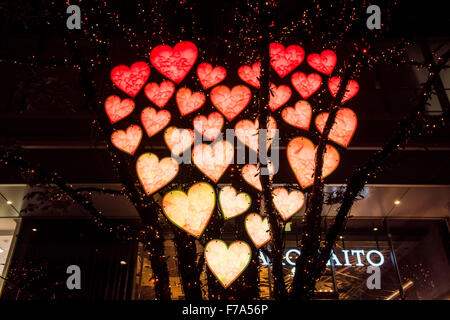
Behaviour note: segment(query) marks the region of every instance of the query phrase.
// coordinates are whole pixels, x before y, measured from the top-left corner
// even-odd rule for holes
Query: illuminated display
[[[251,149],[257,152],[259,148],[259,134],[258,136],[259,128],[259,122],[257,118],[253,123],[253,121],[246,119],[237,122],[235,126],[235,134],[238,139],[244,144]],[[269,120],[267,124],[266,149],[269,149],[273,139],[276,134],[277,125],[275,120],[273,117],[269,117]]]
[[[192,93],[192,91],[188,88],[180,88],[176,94],[176,100],[181,116],[184,116],[197,110],[202,107],[206,100],[205,95],[201,92],[196,92]]]
[[[301,100],[296,103],[294,107],[288,107],[284,108],[281,114],[283,120],[290,125],[307,131],[309,128],[312,116],[312,110],[311,106],[306,100]]]
[[[179,168],[178,164],[173,158],[169,157],[164,158],[159,160],[158,156],[152,153],[143,153],[138,159],[136,163],[136,169],[140,182],[146,193],[148,195],[152,194],[168,184],[168,183],[174,179],[178,172]]]
[[[286,76],[302,63],[305,57],[305,52],[303,48],[297,45],[291,45],[285,48],[282,44],[276,43],[270,43],[270,50],[271,66],[276,73],[282,78]]]
[[[121,100],[117,95],[113,95],[108,97],[105,101],[104,108],[105,106],[105,111],[112,124],[113,124],[125,118],[132,113],[135,107],[135,104],[133,100],[128,98]]]
[[[357,126],[357,117],[354,111],[348,108],[342,108],[338,110],[336,116],[335,121],[329,134],[328,139],[335,142],[340,145],[344,147],[348,146],[352,138]],[[320,133],[322,133],[328,118],[329,113],[322,113],[317,116],[315,120],[315,124]]]
[[[195,145],[192,151],[192,160],[199,170],[214,182],[216,183],[227,169],[229,165],[233,160],[234,156],[234,148],[232,144],[227,141],[223,140],[215,143],[214,142],[212,148],[210,145],[204,144]]]
[[[247,86],[243,85],[239,85],[235,86],[230,90],[226,85],[220,85],[213,88],[210,93],[210,98],[212,103],[225,117],[230,122],[247,106],[251,99],[251,90]]]
[[[132,97],[135,97],[143,87],[147,80],[150,75],[150,67],[147,63],[143,62],[136,62],[129,67],[125,65],[120,65],[113,68],[110,74],[111,79],[114,84],[121,90]]]
[[[259,61],[254,63],[250,66],[246,65],[241,66],[238,70],[238,74],[239,78],[248,84],[256,88],[260,88],[260,84],[259,79],[260,75],[261,61],[260,63]]]
[[[248,234],[250,238],[254,244],[257,249],[265,245],[271,238],[268,217],[262,218],[259,214],[255,213],[251,213],[245,217],[245,227]]]
[[[219,195],[219,204],[220,208],[225,220],[230,219],[237,216],[242,214],[247,211],[250,207],[252,201],[250,195],[244,192],[238,193],[234,187],[230,186],[225,186],[220,190]]]
[[[158,133],[168,125],[171,119],[171,115],[169,111],[165,110],[161,110],[157,111],[157,110],[151,107],[146,107],[141,113],[141,121],[144,128],[148,136],[151,137]]]
[[[329,76],[331,75],[333,71],[337,61],[337,57],[336,55],[332,50],[326,49],[319,54],[315,53],[309,54],[307,58],[307,63],[314,69],[324,74]]]
[[[224,124],[224,118],[220,113],[216,112],[211,112],[207,117],[203,115],[196,116],[193,120],[193,126],[195,130],[208,140],[213,141],[220,135]]]
[[[260,180],[260,173],[256,165],[252,164],[247,164],[243,166],[241,170],[241,174],[244,180],[250,185],[256,189],[262,192],[262,188]],[[274,170],[273,165],[270,161],[267,166],[269,171],[273,177],[273,175]]]
[[[129,154],[132,155],[134,154],[138,147],[142,138],[142,129],[137,125],[131,125],[126,130],[118,130],[114,131],[111,135],[111,141],[114,146],[120,150]]]
[[[227,74],[226,69],[220,66],[213,67],[210,63],[200,63],[197,68],[197,75],[202,86],[205,90],[210,88],[216,85],[221,82],[226,78]]]
[[[347,84],[346,90],[344,95],[342,99],[342,103],[346,102],[352,98],[358,93],[359,89],[359,84],[354,80],[349,80]],[[328,86],[329,90],[333,97],[336,97],[341,79],[340,77],[331,77],[328,82]]]
[[[272,191],[273,197],[273,201],[275,208],[278,212],[284,221],[286,221],[289,219],[302,208],[305,202],[305,198],[303,193],[298,190],[293,190],[289,192],[286,188],[282,187],[277,187]]]
[[[144,91],[145,94],[148,99],[157,106],[162,109],[166,105],[173,95],[175,91],[175,85],[171,81],[167,80],[160,83],[160,84],[153,82],[150,83],[145,86]]]
[[[269,99],[269,108],[273,111],[275,111],[286,103],[290,99],[292,92],[292,91],[289,86],[285,85],[281,85],[277,87],[275,84],[271,83],[270,86],[270,91],[271,93]]]
[[[190,148],[193,143],[195,138],[194,131],[190,129],[181,129],[171,126],[166,129],[164,135],[164,139],[166,144],[170,150],[172,154],[179,156],[185,151]]]
[[[302,72],[295,72],[291,77],[291,82],[293,86],[303,99],[307,99],[313,95],[320,87],[322,83],[322,79],[320,75],[316,73],[312,73],[308,75]]]

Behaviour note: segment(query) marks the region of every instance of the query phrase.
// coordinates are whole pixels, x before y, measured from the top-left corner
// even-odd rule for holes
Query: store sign
[[[384,261],[384,256],[380,251],[376,250],[350,249],[352,250],[340,250],[342,254],[338,256],[333,251],[331,257],[327,263],[327,266],[331,266],[332,261],[335,267],[348,266],[363,267],[368,265],[376,267],[383,265]],[[296,249],[290,249],[285,252],[283,265],[288,265],[295,266],[295,262],[297,258],[300,254],[300,250]],[[267,266],[271,265],[269,258],[260,251],[259,254],[262,266]],[[350,257],[356,257],[356,264],[352,264],[350,261]]]

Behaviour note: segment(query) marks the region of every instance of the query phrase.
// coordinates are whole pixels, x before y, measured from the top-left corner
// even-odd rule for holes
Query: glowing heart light
[[[194,184],[190,187],[187,194],[180,190],[174,190],[167,193],[162,200],[162,205],[163,211],[167,218],[175,225],[194,237],[199,238],[205,229],[211,217],[215,207],[216,198],[214,189],[210,184],[203,182]]]
[[[133,100],[128,98],[121,100],[117,95],[113,95],[108,97],[105,101],[104,108],[105,106],[105,111],[111,123],[113,124],[125,118],[133,112],[135,105]]]
[[[338,110],[336,116],[335,121],[329,134],[328,138],[331,140],[344,147],[348,146],[352,138],[357,126],[357,117],[354,111],[348,108],[342,108]],[[315,120],[315,124],[320,133],[322,133],[328,118],[329,113],[322,113],[317,116]]]
[[[193,120],[193,126],[195,130],[208,140],[213,141],[219,136],[223,127],[224,123],[224,119],[220,113],[216,112],[212,112],[207,117],[203,115],[196,116]]]
[[[176,100],[181,116],[184,116],[197,110],[202,107],[206,100],[205,95],[201,92],[196,92],[192,93],[192,91],[188,88],[180,88],[177,92],[176,96]]]
[[[256,189],[262,192],[262,188],[260,180],[260,172],[258,168],[255,164],[247,164],[242,167],[241,174],[244,180],[250,185]],[[271,176],[273,177],[274,168],[272,163],[270,162],[269,161],[267,166]]]
[[[312,73],[307,75],[302,72],[295,72],[291,78],[291,82],[293,86],[303,99],[307,99],[315,93],[320,87],[322,83],[322,79],[320,75],[316,73]]]
[[[140,182],[144,189],[147,195],[152,194],[165,186],[176,177],[179,169],[178,163],[171,157],[167,157],[159,160],[158,156],[152,153],[143,153],[138,159],[136,163],[136,169]]]
[[[173,126],[166,128],[164,135],[164,139],[166,144],[170,150],[172,154],[179,156],[187,150],[194,142],[195,136],[193,130],[189,129],[179,129]]]
[[[298,181],[302,188],[306,188],[312,185],[314,181],[313,174],[314,176],[315,162],[316,148],[310,140],[304,137],[296,137],[289,142],[287,148],[287,155],[289,163]],[[324,156],[324,161],[322,171],[322,178],[324,178],[331,174],[338,166],[340,158],[338,151],[332,146],[327,144]]]
[[[213,67],[210,63],[200,63],[197,68],[197,75],[204,90],[208,89],[216,85],[221,82],[225,79],[227,74],[226,69],[220,66]]]
[[[121,130],[117,130],[112,133],[111,137],[111,141],[114,146],[120,150],[129,154],[133,155],[137,149],[140,143],[142,136],[142,129],[137,125],[131,125],[125,130],[127,131]]]
[[[247,86],[243,85],[234,86],[231,90],[225,85],[220,85],[213,88],[210,93],[210,98],[212,103],[225,117],[230,122],[247,106],[251,99],[251,90]]]
[[[153,136],[166,127],[169,123],[171,119],[171,115],[169,111],[165,110],[161,110],[157,111],[156,109],[149,107],[144,108],[141,114],[141,121],[144,128],[148,136],[151,137]]]
[[[277,87],[277,86],[272,83],[270,85],[270,90],[269,107],[273,112],[282,106],[290,99],[292,92],[289,86],[285,85],[281,85]]]
[[[255,213],[251,213],[245,217],[245,226],[247,233],[257,249],[263,246],[271,239],[269,223],[267,216],[263,219],[259,214]]]
[[[354,80],[349,80],[347,84],[346,90],[343,97],[341,102],[343,103],[354,97],[358,92],[359,90],[359,84]],[[340,77],[331,77],[328,82],[328,87],[333,97],[336,97],[341,79]]]
[[[258,136],[259,128],[259,122],[257,118],[253,123],[253,121],[246,119],[237,122],[235,126],[235,134],[240,141],[248,147],[258,153],[259,141],[259,134]],[[269,150],[271,144],[273,139],[276,134],[277,126],[276,122],[274,118],[270,116],[267,124],[266,143],[266,150]]]
[[[261,62],[256,62],[251,65],[253,66],[244,65],[238,68],[238,74],[239,78],[248,84],[256,88],[260,88],[260,81],[259,83],[260,72]]]
[[[248,194],[243,192],[238,194],[235,188],[231,186],[225,186],[220,190],[219,195],[219,205],[225,220],[227,220],[240,215],[245,212],[250,208],[251,204],[251,198]]]
[[[209,241],[205,247],[205,260],[209,268],[224,288],[228,288],[242,273],[248,265],[251,259],[251,248],[246,242],[240,241],[235,241],[228,246],[221,240],[216,239]]]
[[[223,140],[215,143],[214,142],[212,148],[210,145],[204,144],[194,146],[192,153],[192,157],[193,163],[197,166],[199,170],[214,182],[216,183],[220,178],[226,170],[234,158],[234,148],[232,144],[227,141]]]
[[[269,51],[270,51],[271,65],[277,74],[282,78],[286,76],[303,62],[305,56],[305,52],[303,48],[297,45],[292,45],[285,48],[282,44],[276,43],[271,43]]]
[[[332,73],[336,64],[337,60],[336,54],[331,50],[326,50],[322,51],[320,54],[314,53],[308,55],[307,59],[307,63],[314,69],[326,75],[330,76]]]
[[[159,84],[152,82],[146,85],[144,89],[144,92],[148,99],[161,109],[166,105],[174,93],[175,91],[175,85],[171,81],[167,80]]]
[[[184,41],[175,45],[173,49],[167,45],[159,45],[152,50],[150,56],[150,60],[153,66],[162,74],[171,80],[178,84],[182,81],[189,72],[197,59],[198,53],[198,49],[192,42]]]
[[[306,100],[301,100],[296,103],[294,107],[288,107],[284,108],[281,114],[283,120],[287,123],[293,126],[307,131],[309,128],[312,116],[312,110],[311,106]]]
[[[285,222],[298,212],[303,207],[305,200],[304,194],[298,190],[292,190],[290,193],[285,187],[276,187],[272,192],[273,198],[273,202],[276,209]]]
[[[113,68],[110,74],[110,77],[113,83],[121,90],[132,97],[136,96],[142,88],[146,82],[150,74],[150,67],[147,63],[143,62],[136,62],[129,67],[125,65],[120,65]]]

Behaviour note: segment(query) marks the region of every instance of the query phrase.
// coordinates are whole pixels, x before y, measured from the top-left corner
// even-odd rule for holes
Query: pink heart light
[[[298,190],[292,190],[290,193],[285,187],[276,187],[272,192],[273,198],[273,202],[276,209],[285,222],[298,212],[303,207],[305,200],[304,194]]]
[[[205,247],[205,260],[209,268],[224,288],[228,288],[242,273],[248,265],[251,259],[251,249],[249,245],[242,241],[235,241],[228,246],[221,240],[216,239],[209,241]]]
[[[348,108],[342,108],[338,110],[336,116],[335,121],[330,132],[328,137],[329,139],[346,148],[349,144],[352,138],[357,126],[357,117],[354,111]],[[329,112],[325,113],[322,113],[317,116],[315,120],[315,124],[320,133],[322,133],[328,118]]]
[[[220,190],[219,195],[219,205],[225,220],[227,220],[240,215],[245,212],[250,208],[251,204],[251,198],[248,194],[243,192],[238,194],[235,188],[231,186],[225,186]]]
[[[262,188],[260,180],[260,172],[258,168],[255,164],[247,164],[242,167],[241,174],[244,180],[250,185],[256,189],[262,192]],[[272,163],[270,162],[269,161],[267,166],[272,177],[273,177],[274,168]]]
[[[189,72],[197,59],[198,53],[198,49],[192,42],[184,41],[175,45],[173,49],[167,45],[159,45],[152,50],[150,56],[150,60],[153,66],[162,74],[171,80],[178,84],[182,81]]]
[[[303,48],[297,45],[292,45],[285,48],[282,44],[276,43],[270,43],[270,50],[271,66],[280,77],[283,78],[297,67],[303,62],[305,56],[305,52]]]
[[[247,233],[257,249],[265,245],[271,239],[269,223],[267,216],[263,219],[259,214],[255,213],[251,213],[245,217],[245,226]]]
[[[174,179],[178,172],[179,168],[178,164],[173,158],[169,157],[164,158],[159,160],[158,156],[152,153],[143,153],[138,159],[136,163],[136,168],[139,180],[145,191],[147,195],[152,194],[165,186]]]
[[[195,136],[193,130],[189,129],[179,129],[173,126],[166,128],[164,135],[165,142],[172,154],[179,156],[187,150],[194,142]]]
[[[152,82],[146,85],[144,89],[144,92],[148,99],[161,109],[166,105],[174,93],[175,91],[175,85],[171,81],[167,80],[159,84]]]
[[[206,100],[205,95],[201,92],[196,92],[192,93],[192,91],[188,88],[180,88],[177,92],[176,96],[176,100],[181,116],[184,116],[197,110],[202,107]]]
[[[234,86],[231,90],[225,85],[220,85],[213,88],[210,93],[210,98],[212,103],[225,117],[230,122],[247,106],[251,99],[251,90],[247,86],[243,85]]]
[[[240,141],[248,147],[258,153],[259,142],[259,138],[258,134],[259,130],[259,122],[257,118],[253,123],[253,121],[246,119],[237,122],[235,126],[235,134]],[[274,118],[270,116],[267,126],[267,133],[266,150],[269,150],[271,144],[275,135],[276,135],[277,126],[276,122]]]
[[[171,119],[171,115],[169,111],[165,110],[156,111],[156,109],[149,107],[144,108],[141,114],[141,121],[144,128],[149,138],[153,136],[164,128],[168,125]]]
[[[260,72],[261,62],[257,61],[259,62],[254,62],[252,66],[244,65],[238,68],[238,74],[239,78],[248,84],[256,88],[260,88],[260,81],[259,83]]]
[[[220,134],[224,124],[224,119],[220,113],[216,112],[212,112],[207,117],[203,115],[196,116],[193,120],[193,125],[194,129],[207,139],[213,142]]]
[[[310,140],[304,137],[296,137],[289,142],[287,148],[287,155],[289,163],[298,181],[303,189],[312,185],[314,180],[313,176],[315,167],[315,162],[316,148]],[[326,151],[324,155],[324,161],[322,171],[322,178],[324,178],[331,174],[337,167],[340,159],[338,151],[332,145],[326,145]]]
[[[277,86],[272,83],[270,85],[270,92],[271,92],[269,100],[269,107],[273,112],[282,106],[290,99],[292,92],[289,86],[285,85],[281,85],[277,87]]]
[[[203,88],[205,90],[219,83],[225,79],[227,74],[226,69],[220,66],[215,67],[213,68],[211,64],[207,63],[200,63],[197,68],[197,75]]]
[[[140,143],[142,136],[142,129],[137,125],[131,125],[125,130],[127,131],[121,130],[117,130],[112,133],[111,137],[111,141],[114,146],[120,150],[129,154],[133,155],[137,149]]]
[[[197,166],[199,170],[214,182],[217,183],[217,182],[226,170],[234,158],[234,147],[230,142],[222,140],[215,143],[214,142],[212,148],[210,145],[204,144],[194,146],[192,153],[192,157],[193,163]]]
[[[307,131],[310,125],[312,114],[312,110],[311,106],[306,100],[301,100],[296,103],[294,107],[288,107],[284,108],[281,114],[282,117],[285,122],[293,126]]]
[[[104,105],[106,113],[111,123],[113,124],[125,118],[133,112],[135,105],[134,101],[128,98],[121,100],[117,95],[112,95],[107,98]]]
[[[164,195],[162,202],[163,211],[167,218],[175,225],[196,238],[200,237],[205,229],[211,217],[215,207],[216,198],[214,189],[210,184],[203,182],[194,184],[190,187],[187,194],[180,190],[173,190]]]
[[[319,56],[319,54],[315,53],[310,54],[307,58],[307,63],[314,69],[326,75],[330,76],[332,73],[336,64],[337,60],[336,54],[332,51],[327,49],[327,50],[322,51]]]
[[[350,80],[347,84],[346,91],[342,99],[341,103],[343,103],[354,97],[358,92],[359,90],[359,84],[354,80]],[[328,82],[328,87],[333,97],[336,97],[341,79],[340,77],[331,77]]]
[[[302,72],[295,72],[291,78],[291,82],[293,86],[303,99],[307,99],[315,93],[320,87],[322,83],[321,75],[314,73],[310,73],[312,74],[307,75]]]

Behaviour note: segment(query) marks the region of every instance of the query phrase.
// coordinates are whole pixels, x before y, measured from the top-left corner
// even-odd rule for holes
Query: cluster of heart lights
[[[193,120],[193,129],[168,126],[173,115],[164,108],[174,95],[179,112],[182,117],[201,109],[207,100],[203,91],[192,92],[189,88],[182,87],[177,90],[175,84],[180,84],[189,73],[198,58],[198,49],[192,42],[184,41],[173,46],[159,45],[150,52],[150,61],[154,68],[170,80],[146,83],[150,76],[150,65],[145,62],[136,62],[129,67],[124,65],[117,66],[111,70],[111,80],[119,89],[134,99],[143,87],[145,95],[157,109],[149,106],[141,111],[141,124],[149,139],[164,129],[164,140],[173,155],[179,156],[191,148],[195,139],[194,130],[208,141],[214,141],[222,132],[225,120],[231,122],[244,110],[251,100],[252,93],[249,87],[260,88],[259,80],[261,63],[257,61],[251,65],[240,66],[237,71],[239,78],[246,83],[231,88],[220,83],[227,77],[227,70],[220,66],[213,67],[210,63],[202,62],[197,67],[197,76],[204,90],[210,89],[210,101],[218,111],[206,115],[198,115]],[[186,193],[182,190],[173,190],[165,194],[162,200],[162,209],[169,221],[197,239],[202,235],[216,207],[216,191],[210,183],[200,182],[192,185]],[[208,242],[205,248],[205,259],[211,271],[225,288],[232,284],[246,268],[251,258],[251,250],[248,244],[238,240],[228,246],[222,241],[217,239]],[[322,85],[322,76],[317,73],[306,74],[299,71],[292,73],[291,84],[302,98],[292,107],[285,107],[281,112],[281,118],[289,125],[304,130],[309,130],[312,117],[312,107],[307,101]],[[172,157],[160,158],[152,153],[144,153],[137,159],[136,168],[139,180],[146,194],[151,195],[170,183],[178,175],[179,165]],[[192,150],[192,161],[212,182],[217,183],[234,159],[234,148],[231,143],[222,140],[212,144],[196,144]],[[299,136],[291,139],[287,146],[288,161],[301,187],[306,188],[313,184],[316,147],[309,139]],[[294,71],[304,60],[306,55],[304,49],[296,44],[285,48],[282,44],[270,43],[271,66],[281,79]],[[233,186],[225,186],[219,191],[218,200],[220,210],[226,220],[242,215],[250,208],[253,199],[246,193],[238,193]],[[304,206],[305,198],[301,191],[278,187],[272,191],[274,206],[284,222],[288,220]],[[356,114],[349,108],[340,108],[337,113],[335,122],[329,135],[330,140],[343,147],[348,147],[356,128],[357,122]],[[330,50],[324,50],[320,54],[314,53],[307,56],[306,61],[313,69],[329,77],[328,88],[332,95],[336,96],[341,78],[331,76],[337,61],[335,53]],[[111,136],[112,145],[124,152],[134,156],[141,142],[143,131],[139,125],[133,124],[124,130],[115,130]],[[245,228],[255,247],[260,248],[271,239],[268,218],[251,212],[245,218]],[[111,123],[115,124],[130,115],[136,107],[132,99],[112,95],[105,100],[105,111]],[[258,152],[258,120],[244,119],[236,122],[234,127],[237,138],[249,148]],[[271,96],[269,102],[269,109],[274,112],[286,104],[293,94],[290,86],[270,83]],[[337,149],[327,144],[322,174],[324,178],[337,168],[340,158]],[[257,190],[262,190],[257,165],[247,164],[241,170],[243,179]],[[359,89],[358,82],[349,80],[343,99],[343,103],[355,96]],[[277,128],[276,120],[271,116],[267,125],[267,149],[269,149]],[[318,131],[322,134],[329,113],[317,114],[314,122]],[[269,165],[269,172],[274,169]]]

